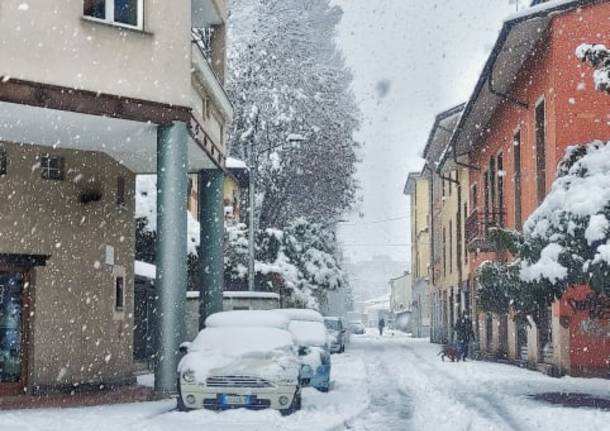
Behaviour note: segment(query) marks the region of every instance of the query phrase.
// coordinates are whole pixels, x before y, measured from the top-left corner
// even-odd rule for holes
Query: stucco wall
[[[18,0],[3,0],[0,4],[0,58],[5,59],[0,65],[0,74],[21,79],[187,106],[190,104],[190,88],[191,10],[189,1],[144,0],[144,31],[127,30],[83,19],[83,2],[71,0],[33,1],[27,2],[28,8],[19,7],[25,2]]]
[[[51,255],[46,266],[34,269],[33,303],[29,352],[29,388],[92,382],[112,382],[131,377],[133,325],[133,267],[135,242],[134,207],[134,175],[107,156],[101,153],[69,151],[29,145],[3,144],[8,153],[8,175],[0,177],[0,195],[4,197],[0,207],[0,253]],[[65,156],[66,177],[64,181],[42,180],[36,157],[50,153]],[[115,276],[122,272],[125,277],[125,303],[122,312],[115,311]],[[80,192],[91,183],[102,193],[102,200],[84,205],[79,200]],[[116,199],[117,176],[126,178],[126,205],[119,208]],[[114,247],[114,265],[106,264],[106,245]]]

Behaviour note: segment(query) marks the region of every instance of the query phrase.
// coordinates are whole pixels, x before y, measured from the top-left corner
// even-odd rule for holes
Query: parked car
[[[325,325],[329,333],[330,345],[330,349],[331,353],[343,353],[348,342],[348,334],[344,326],[343,321],[340,317],[325,317],[324,320]]]
[[[323,392],[328,392],[330,385],[331,359],[330,354],[329,337],[322,315],[313,310],[305,309],[281,309],[276,311],[282,313],[290,318],[289,331],[292,333],[299,348],[299,356],[302,366],[302,383]]]
[[[362,322],[359,321],[349,322],[349,330],[351,334],[360,335],[362,335],[366,333],[366,329]]]
[[[245,313],[262,313],[261,312],[222,312],[209,318],[212,325],[201,331],[192,343],[183,343],[181,349],[185,354],[178,366],[178,387],[179,391],[178,406],[180,410],[206,409],[223,410],[237,408],[258,409],[273,408],[285,415],[290,414],[300,409],[301,403],[300,363],[296,346],[292,335],[287,329],[288,321],[285,317],[268,312],[264,315],[252,316],[255,323],[263,326],[243,326],[244,320],[248,317]]]

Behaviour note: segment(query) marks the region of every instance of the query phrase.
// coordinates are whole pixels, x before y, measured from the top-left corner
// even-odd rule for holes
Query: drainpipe
[[[187,274],[187,209],[186,200],[188,184],[187,169],[187,143],[188,135],[186,122],[175,122],[171,124],[159,126],[157,132],[157,220],[156,289],[158,297],[159,318],[157,322],[158,339],[158,363],[155,373],[155,390],[161,397],[166,397],[176,392],[176,374],[179,345],[184,339],[184,315],[186,298]]]
[[[210,315],[223,310],[224,270],[223,250],[224,232],[224,172],[220,169],[204,169],[199,172],[199,206],[200,230],[199,288],[200,292],[199,313],[199,330],[203,329],[205,320]]]

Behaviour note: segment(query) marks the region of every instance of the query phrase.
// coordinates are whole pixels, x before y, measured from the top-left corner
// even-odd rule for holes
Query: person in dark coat
[[[457,335],[458,345],[461,356],[462,361],[465,361],[468,356],[469,350],[469,346],[470,342],[474,339],[475,335],[472,326],[472,322],[468,315],[464,314],[458,321],[456,325],[455,330]]]
[[[378,322],[378,325],[380,336],[383,336],[383,331],[385,327],[385,320],[382,318],[380,318]]]

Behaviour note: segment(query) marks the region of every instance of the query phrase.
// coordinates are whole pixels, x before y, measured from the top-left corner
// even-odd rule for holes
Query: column
[[[199,203],[200,237],[199,282],[200,294],[200,315],[199,328],[203,329],[205,320],[208,316],[223,309],[224,263],[223,243],[224,239],[224,172],[219,169],[206,169],[199,172]]]
[[[158,364],[155,376],[155,389],[158,394],[166,396],[176,391],[176,374],[179,346],[184,336],[184,317],[186,297],[187,275],[187,210],[186,205],[188,181],[187,172],[187,145],[188,135],[186,123],[175,122],[171,124],[159,126],[157,134],[157,211],[156,290],[158,297]]]

